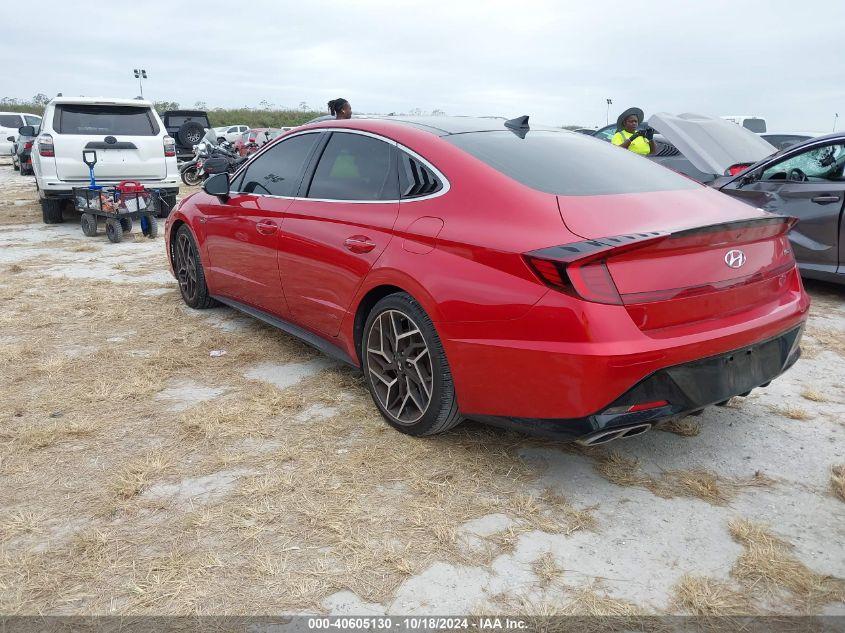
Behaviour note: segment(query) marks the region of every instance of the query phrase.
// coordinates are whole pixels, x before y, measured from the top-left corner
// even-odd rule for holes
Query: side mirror
[[[215,196],[224,201],[229,197],[230,190],[229,173],[220,173],[211,176],[203,182],[202,188],[206,193]]]
[[[18,129],[19,134],[23,136],[37,136],[36,131],[34,126],[23,126]]]
[[[8,136],[6,141],[15,142],[15,137],[11,136]]]

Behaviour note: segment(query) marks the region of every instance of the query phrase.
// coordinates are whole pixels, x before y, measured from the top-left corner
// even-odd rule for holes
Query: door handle
[[[840,199],[840,197],[835,195],[821,195],[823,196],[818,196],[811,199],[812,202],[819,204],[828,204],[838,202]]]
[[[372,251],[376,246],[376,244],[366,236],[359,235],[355,235],[348,238],[344,241],[344,246],[353,253],[363,254]]]
[[[276,232],[278,227],[274,222],[270,221],[261,221],[256,224],[256,230],[261,234],[266,235],[270,235]]]

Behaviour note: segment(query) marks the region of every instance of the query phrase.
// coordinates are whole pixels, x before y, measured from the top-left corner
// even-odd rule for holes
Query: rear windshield
[[[21,127],[21,120],[20,115],[0,115],[0,127],[11,128],[17,129],[17,128]]]
[[[185,123],[189,121],[194,121],[200,124],[205,128],[209,127],[208,119],[204,116],[169,115],[165,119],[165,125],[172,127],[180,127]]]
[[[54,120],[54,129],[61,134],[154,136],[159,133],[159,129],[149,107],[67,104],[56,105]]]
[[[582,134],[548,131],[529,131],[524,139],[509,131],[494,131],[457,134],[444,137],[448,141],[520,183],[541,191],[558,195],[596,195],[691,189],[696,188],[698,184],[632,152]]]

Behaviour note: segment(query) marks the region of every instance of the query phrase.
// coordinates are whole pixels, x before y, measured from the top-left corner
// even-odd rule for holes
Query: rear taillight
[[[165,157],[176,157],[176,151],[175,140],[169,136],[164,136],[163,141],[164,153]]]
[[[38,153],[43,157],[55,157],[54,145],[52,136],[49,134],[43,134],[38,137]]]
[[[623,301],[606,265],[606,258],[626,251],[644,247],[666,238],[666,234],[654,232],[606,238],[602,240],[589,240],[575,244],[543,249],[525,254],[526,261],[542,282],[559,291],[594,302],[615,305],[622,305]]]
[[[33,145],[33,141],[28,141],[24,143],[24,149],[27,150],[31,150],[31,149]]]
[[[727,168],[725,175],[730,176],[736,175],[749,167],[751,163],[737,163]]]

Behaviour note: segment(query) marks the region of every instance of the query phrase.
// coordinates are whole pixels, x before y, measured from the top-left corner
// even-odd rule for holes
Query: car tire
[[[367,385],[375,404],[387,422],[398,431],[413,436],[426,436],[445,432],[463,421],[459,411],[453,380],[443,347],[431,319],[415,299],[406,293],[396,293],[383,298],[373,307],[366,320],[360,346],[361,363]]]
[[[188,121],[181,125],[176,134],[178,140],[181,145],[187,148],[190,148],[200,143],[205,134],[205,129],[201,124],[195,121]]]
[[[123,231],[121,223],[119,219],[111,218],[106,219],[106,234],[109,240],[113,243],[118,243],[122,241],[123,237]]]
[[[81,227],[84,235],[89,237],[93,237],[97,235],[98,226],[97,225],[97,218],[93,214],[87,213],[82,213],[80,220]]]
[[[62,213],[64,205],[64,200],[51,198],[41,198],[42,215],[42,219],[45,224],[56,224],[64,222]]]
[[[140,222],[142,233],[146,238],[152,239],[156,238],[158,234],[158,223],[156,217],[153,215],[145,215],[140,218]]]
[[[123,233],[129,233],[132,231],[133,225],[131,218],[125,217],[119,219]]]
[[[201,260],[195,239],[187,225],[183,224],[177,230],[172,249],[173,266],[183,300],[189,307],[197,309],[207,309],[215,306],[218,302],[211,297],[208,289]]]
[[[162,195],[155,202],[157,209],[156,214],[158,218],[167,218],[176,204],[176,194],[168,194]]]

